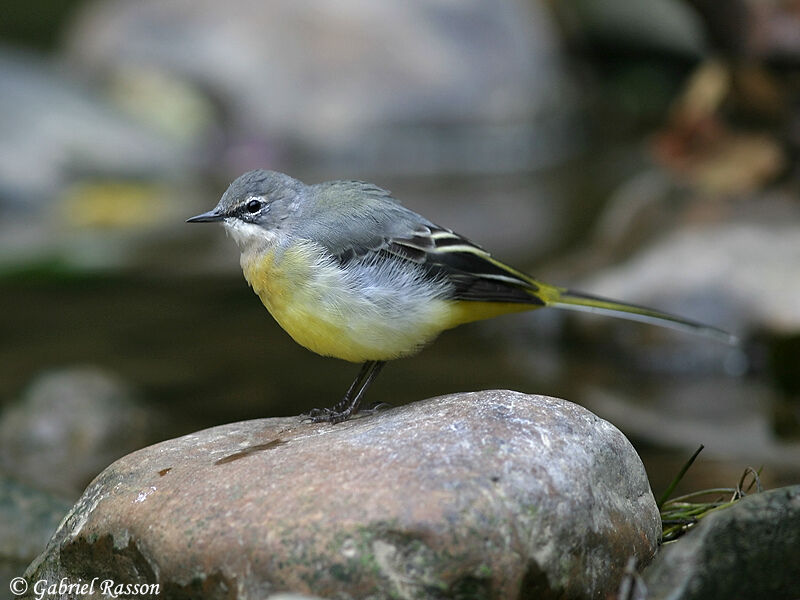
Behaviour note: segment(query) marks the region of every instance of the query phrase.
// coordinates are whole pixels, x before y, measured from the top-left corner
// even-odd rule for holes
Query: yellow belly
[[[427,307],[424,318],[415,323],[410,320],[386,319],[345,285],[343,271],[337,266],[320,259],[319,250],[312,245],[301,245],[280,253],[278,259],[274,250],[255,256],[242,256],[242,265],[245,278],[281,327],[299,344],[319,354],[356,362],[371,360],[389,360],[414,353],[438,334],[442,328],[439,324],[447,312],[446,302],[439,301]]]
[[[456,302],[439,298],[428,298],[420,302],[406,292],[389,295],[394,299],[390,306],[370,299],[350,282],[341,267],[321,258],[319,249],[311,244],[300,244],[277,255],[274,249],[258,254],[243,254],[241,262],[245,278],[278,323],[299,344],[319,354],[356,362],[372,360],[390,360],[415,353],[444,330],[466,322],[493,317],[502,314],[535,308],[531,305],[479,302]]]

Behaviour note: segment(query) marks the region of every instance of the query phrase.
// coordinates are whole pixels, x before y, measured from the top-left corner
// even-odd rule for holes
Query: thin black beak
[[[225,217],[221,214],[215,211],[217,210],[212,208],[212,210],[192,217],[186,220],[187,223],[192,223],[213,222],[222,221]]]

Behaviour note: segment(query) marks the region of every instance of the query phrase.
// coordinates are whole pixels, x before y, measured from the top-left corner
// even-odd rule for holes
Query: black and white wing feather
[[[525,303],[544,305],[545,303],[537,294],[539,287],[532,279],[494,259],[483,248],[460,235],[442,227],[425,225],[417,228],[412,235],[387,239],[379,252],[388,259],[412,261],[422,267],[426,275],[434,279],[447,281],[451,285],[453,299],[469,301]]]

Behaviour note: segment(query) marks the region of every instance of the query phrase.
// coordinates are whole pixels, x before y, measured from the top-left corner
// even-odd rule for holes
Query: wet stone
[[[737,598],[769,598],[773,600],[793,600],[800,597],[800,484],[748,496],[731,507],[706,516],[697,526],[678,541],[665,547],[644,574],[648,599],[693,600],[711,600]]]
[[[27,569],[29,579],[89,578],[100,574],[118,581],[161,584],[165,599],[202,594],[204,598],[263,598],[272,593],[289,592],[336,598],[604,598],[616,589],[630,555],[643,565],[654,555],[661,523],[643,466],[629,442],[616,428],[583,408],[563,400],[502,390],[443,396],[332,425],[304,423],[299,417],[266,419],[224,425],[154,445],[117,460],[91,483],[39,558]]]

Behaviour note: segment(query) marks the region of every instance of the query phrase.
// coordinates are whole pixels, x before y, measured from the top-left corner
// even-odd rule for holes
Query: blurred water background
[[[556,396],[583,404],[622,429],[642,454],[656,494],[664,489],[691,452],[702,442],[707,448],[682,487],[734,486],[745,466],[761,467],[765,486],[796,483],[800,475],[800,207],[797,157],[800,146],[800,4],[791,1],[609,0],[526,0],[302,1],[6,1],[0,28],[0,472],[7,483],[72,499],[107,463],[148,443],[229,421],[298,413],[337,401],[358,368],[299,348],[272,320],[241,277],[236,247],[217,227],[185,226],[184,219],[212,207],[231,180],[252,167],[282,170],[309,183],[336,178],[367,179],[391,190],[404,204],[482,244],[497,256],[550,282],[669,310],[741,335],[741,347],[637,324],[544,311],[507,317],[450,331],[420,355],[390,364],[370,392],[370,400],[398,404],[458,391],[501,387]]]

